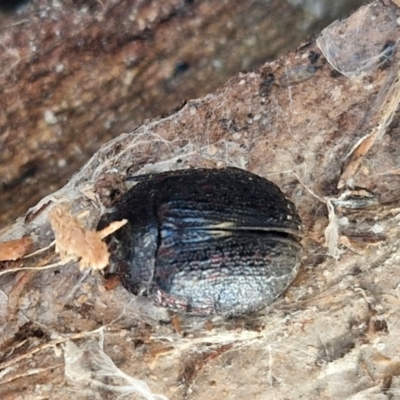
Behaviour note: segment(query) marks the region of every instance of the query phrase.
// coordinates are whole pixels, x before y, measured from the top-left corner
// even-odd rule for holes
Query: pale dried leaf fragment
[[[325,236],[325,246],[328,250],[326,254],[331,256],[336,259],[338,259],[341,253],[338,247],[339,237],[339,220],[336,214],[334,205],[332,204],[332,200],[328,199],[326,203],[328,210],[329,219],[329,223],[324,232]]]
[[[345,163],[346,165],[338,183],[338,189],[345,187],[353,176],[354,176],[358,169],[362,160],[367,153],[375,142],[378,131],[375,128],[373,132],[366,135],[358,141],[349,154],[347,158]]]
[[[90,230],[86,230],[78,219],[72,215],[68,206],[64,205],[57,205],[49,212],[49,220],[55,234],[56,246],[56,252],[60,254],[61,261],[65,263],[69,261],[80,259],[79,264],[80,269],[87,268],[91,268],[95,270],[102,270],[109,264],[109,254],[106,243],[101,240],[107,236],[114,232],[127,223],[127,220],[117,221],[113,222],[101,231]]]
[[[23,237],[23,238],[12,240],[6,242],[0,243],[0,261],[11,261],[19,259],[24,256],[32,245],[32,239],[29,237]]]

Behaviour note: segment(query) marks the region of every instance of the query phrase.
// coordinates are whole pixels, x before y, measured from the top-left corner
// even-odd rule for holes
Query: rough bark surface
[[[119,0],[61,1],[38,0],[30,3],[15,14],[1,16],[0,29],[0,225],[4,225],[23,213],[43,197],[60,187],[107,141],[123,132],[130,132],[147,118],[165,115],[181,105],[185,99],[200,97],[222,85],[237,72],[250,69],[299,43],[323,20],[308,13],[307,23],[300,24],[306,13],[280,0],[224,1],[215,0],[201,1],[168,0],[158,1],[123,1]]]
[[[382,109],[376,102],[397,79],[400,54],[386,50],[400,38],[400,9],[392,3],[377,1],[324,31],[319,47],[313,41],[278,61],[266,64],[252,72],[239,74],[214,93],[188,103],[166,118],[146,123],[131,133],[123,134],[102,147],[66,186],[44,199],[24,217],[0,233],[0,242],[30,236],[34,251],[48,246],[54,237],[48,221],[48,213],[57,203],[68,203],[74,213],[87,211],[81,218],[87,228],[95,228],[104,208],[99,199],[110,182],[123,189],[120,178],[128,171],[139,174],[182,168],[232,165],[247,169],[275,182],[297,206],[305,227],[303,268],[291,288],[267,310],[245,318],[232,320],[195,318],[182,315],[173,317],[144,298],[132,296],[118,284],[115,288],[98,273],[88,274],[79,270],[76,262],[46,270],[29,270],[1,274],[0,308],[1,328],[0,397],[7,399],[59,398],[114,399],[117,395],[112,385],[122,388],[137,383],[116,373],[116,367],[149,385],[151,391],[175,399],[352,399],[396,399],[400,392],[400,352],[398,246],[400,234],[399,170],[400,152],[398,117],[362,161],[361,166],[349,185],[368,189],[372,206],[358,209],[345,208],[347,203],[327,209],[342,194],[337,187],[346,156],[358,141],[369,132]],[[53,247],[30,259],[2,262],[3,270],[20,267],[36,267],[58,261]],[[333,56],[348,60],[355,73],[345,76],[334,70],[321,53],[321,48],[337,69],[345,68]],[[347,46],[369,37],[356,54]],[[330,221],[330,230],[338,235],[328,235],[330,248],[325,247],[325,234]],[[328,256],[333,247],[335,257]],[[148,394],[147,398],[163,398]]]

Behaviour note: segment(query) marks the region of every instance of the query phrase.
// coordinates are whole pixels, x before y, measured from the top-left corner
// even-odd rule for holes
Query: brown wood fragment
[[[201,370],[209,363],[229,350],[233,349],[233,344],[229,344],[227,345],[223,345],[211,350],[204,352],[200,354],[196,354],[189,358],[184,361],[182,374],[181,379],[185,384],[190,385],[196,378]]]
[[[16,260],[24,256],[32,246],[32,239],[29,237],[22,237],[24,238],[9,241],[7,242],[0,243],[0,261]]]
[[[109,253],[106,245],[102,240],[107,236],[114,232],[125,224],[127,220],[115,221],[100,231],[90,230],[84,229],[80,221],[72,215],[68,206],[64,205],[57,205],[49,212],[49,219],[55,234],[56,242],[56,252],[60,254],[61,261],[65,263],[69,261],[79,259],[79,265],[81,269],[89,267],[98,270],[102,270],[108,265],[109,259]]]
[[[106,290],[111,290],[115,288],[121,283],[119,277],[116,275],[114,275],[106,279],[104,286]]]

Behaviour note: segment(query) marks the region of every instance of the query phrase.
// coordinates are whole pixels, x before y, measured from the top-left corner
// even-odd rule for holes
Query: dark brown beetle
[[[126,218],[129,222],[110,239],[111,268],[116,270],[124,286],[133,293],[152,296],[159,305],[195,314],[239,315],[254,311],[268,305],[285,290],[295,277],[300,263],[301,248],[298,239],[302,231],[300,219],[293,205],[273,183],[252,173],[236,168],[220,169],[194,169],[168,172],[148,176],[127,192],[115,206],[115,212],[104,216],[100,225]]]

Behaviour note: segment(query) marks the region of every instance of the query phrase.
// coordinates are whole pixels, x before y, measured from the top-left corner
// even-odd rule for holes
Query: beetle
[[[296,275],[300,264],[302,224],[294,206],[275,184],[262,177],[238,168],[229,167],[221,169],[193,169],[173,171],[130,178],[139,181],[115,204],[112,212],[103,216],[99,226],[103,226],[115,220],[127,219],[129,223],[113,234],[109,242],[111,272],[115,270],[125,288],[137,295],[151,296],[158,305],[185,312],[200,315],[220,314],[226,316],[243,315],[260,309],[270,304],[288,287]]]

